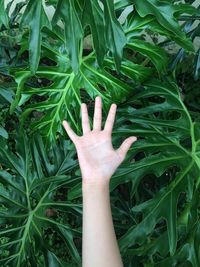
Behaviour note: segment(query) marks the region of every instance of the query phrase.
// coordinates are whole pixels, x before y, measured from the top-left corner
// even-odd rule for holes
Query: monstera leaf
[[[145,13],[143,17],[138,16],[141,5],[137,3],[137,9],[130,13],[122,28],[119,22],[116,18],[115,10],[116,6],[107,1],[103,1],[104,9],[104,13],[96,1],[88,2],[85,6],[79,1],[74,6],[70,1],[66,4],[63,0],[56,2],[49,2],[50,5],[54,3],[56,10],[53,18],[54,32],[47,29],[48,24],[42,25],[42,19],[38,27],[42,30],[38,38],[37,48],[42,44],[40,56],[42,62],[43,59],[55,62],[51,66],[42,64],[41,63],[34,75],[32,69],[36,70],[36,64],[34,68],[13,69],[12,73],[17,84],[16,96],[10,108],[11,114],[17,106],[21,106],[30,100],[31,105],[27,105],[20,119],[23,123],[28,115],[32,115],[36,110],[38,115],[30,124],[33,132],[40,130],[43,136],[46,136],[49,143],[56,140],[58,133],[63,133],[62,125],[61,123],[64,118],[69,120],[74,128],[80,135],[81,131],[80,118],[80,102],[86,97],[93,99],[97,95],[101,95],[104,102],[104,110],[107,111],[111,102],[121,103],[125,101],[137,85],[142,83],[149,78],[156,68],[158,76],[166,73],[168,65],[168,57],[166,51],[158,45],[149,43],[141,38],[142,31],[149,27],[159,33],[164,35],[171,40],[176,40],[183,48],[193,49],[191,41],[185,35],[180,27],[177,27],[176,32],[171,31],[166,27],[164,27],[165,23],[159,24],[158,21],[159,16],[154,15],[155,8],[152,9],[149,16]],[[81,42],[82,30],[90,25],[93,40],[94,48],[87,56],[82,55],[81,46],[79,54],[79,43]],[[37,4],[30,1],[26,9],[22,22],[23,25],[30,23],[29,18],[30,13],[35,4],[40,10],[43,15],[43,6],[38,0]],[[126,51],[129,50],[138,55],[129,60],[125,58],[121,59],[123,47]],[[24,34],[21,44],[20,55],[31,47],[27,45],[27,36]],[[162,21],[167,19],[162,8],[166,8],[168,4],[159,5]],[[64,31],[54,25],[61,20],[64,22]],[[43,81],[48,81],[47,85],[43,86],[38,86],[38,80]],[[92,15],[89,19],[86,14],[82,14],[91,8]],[[64,9],[73,11],[67,16],[64,16]],[[109,53],[105,54],[109,49],[114,56],[114,60],[110,57]],[[175,23],[176,19],[172,17],[168,23]],[[36,96],[44,100],[31,101]],[[100,35],[98,24],[103,31],[104,28],[104,33]],[[128,1],[125,1],[121,7],[127,6]],[[67,23],[70,20],[74,20],[74,25]],[[116,70],[119,71],[119,65],[121,64],[120,71],[116,76]],[[69,35],[74,37],[68,41]],[[34,79],[37,84],[30,82]],[[102,50],[104,40],[106,44]],[[173,8],[169,6],[169,11]],[[175,14],[178,9],[174,9]],[[80,20],[79,15],[83,15]],[[88,31],[85,37],[88,36]],[[95,24],[94,17],[96,18]]]
[[[164,2],[157,0],[133,1],[129,0],[111,2],[107,0],[97,1],[62,1],[64,0],[54,1],[30,0],[25,3],[25,10],[21,19],[19,15],[19,22],[22,29],[28,28],[30,33],[29,44],[29,60],[31,70],[34,74],[38,67],[40,58],[41,41],[44,34],[45,27],[52,28],[57,31],[58,27],[64,30],[62,34],[73,71],[77,74],[82,56],[82,44],[85,37],[91,34],[99,66],[102,66],[104,57],[109,50],[112,53],[117,71],[120,72],[120,65],[123,58],[123,50],[127,42],[127,36],[118,18],[122,15],[125,8],[134,4],[134,10],[129,17],[135,17],[138,13],[141,22],[146,21],[147,17],[152,17],[153,21],[149,27],[152,27],[161,34],[175,40],[188,50],[194,51],[190,41],[186,36],[178,22],[178,18],[183,14],[199,14],[195,8],[185,4],[176,4],[166,1]],[[9,19],[4,8],[4,0],[0,1],[0,25],[4,24],[7,28]],[[52,20],[47,17],[47,6],[53,6],[52,10],[55,10]],[[90,30],[86,29],[89,24]],[[87,15],[89,11],[90,16]]]
[[[70,172],[77,168],[77,161],[73,159],[75,150],[71,148],[68,141],[61,141],[60,146],[55,146],[51,151],[45,152],[41,136],[37,136],[35,140],[28,140],[26,136],[21,134],[17,140],[16,149],[13,153],[8,146],[3,146],[3,142],[1,142],[0,151],[0,160],[1,164],[0,177],[0,196],[1,204],[0,219],[1,225],[0,229],[1,245],[0,244],[1,252],[0,262],[1,266],[15,266],[19,267],[28,266],[68,266],[55,255],[52,246],[45,241],[45,229],[52,229],[57,232],[60,237],[63,241],[63,246],[66,246],[66,250],[76,264],[80,266],[80,257],[74,242],[73,238],[80,237],[80,230],[72,228],[69,223],[59,219],[59,214],[61,211],[65,213],[79,214],[81,217],[81,205],[58,200],[56,200],[56,193],[59,187],[75,182],[73,180],[78,178],[71,179]],[[56,212],[56,219],[50,216],[52,209]]]
[[[132,215],[137,217],[138,214],[142,214],[142,218],[137,224],[132,226],[121,238],[119,242],[121,250],[125,251],[132,246],[138,244],[142,246],[148,245],[153,253],[167,254],[168,250],[173,258],[178,245],[179,249],[184,245],[183,232],[180,232],[180,228],[183,223],[186,233],[193,233],[189,231],[196,223],[197,215],[193,215],[193,205],[198,206],[195,202],[199,189],[200,153],[200,124],[197,122],[193,122],[187,109],[182,102],[179,90],[175,84],[171,82],[162,84],[157,81],[150,81],[144,85],[143,90],[132,97],[128,104],[131,106],[126,113],[120,112],[121,117],[120,124],[130,123],[127,129],[118,129],[118,134],[125,135],[135,135],[141,138],[134,147],[132,155],[141,152],[145,155],[142,159],[133,163],[129,166],[124,174],[124,181],[131,179],[133,184],[132,196],[134,196],[138,189],[138,185],[146,174],[152,174],[159,179],[170,168],[174,167],[176,170],[169,183],[164,186],[153,194],[152,198],[146,201],[139,203],[132,207],[131,211]],[[165,221],[164,225],[166,229],[168,244],[163,251],[159,251],[162,246],[158,246],[155,237],[150,238],[158,229],[154,226],[163,219]],[[143,99],[149,99],[149,104],[140,108],[134,108],[134,105],[142,103]],[[123,180],[117,176],[113,178],[111,188],[113,188]],[[177,214],[177,208],[183,205],[183,211]],[[160,104],[152,102],[156,97],[160,99]],[[181,201],[181,194],[185,194],[185,200]],[[128,172],[128,179],[126,174]],[[177,243],[181,240],[183,242]]]
[[[175,34],[162,25],[159,24],[155,17],[149,14],[144,17],[139,16],[136,12],[134,14],[130,13],[125,21],[123,25],[123,28],[127,38],[127,43],[128,43],[135,40],[133,39],[140,37],[142,31],[146,31],[148,34],[148,31],[167,37],[170,41],[173,41],[183,48],[188,51],[193,51],[194,53],[194,48],[192,42],[192,41],[184,32],[179,29],[180,30],[180,34]]]
[[[60,0],[56,2],[47,0],[44,4],[42,0],[35,1],[31,0],[26,3],[26,7],[21,21],[20,22],[22,28],[29,28],[30,34],[29,44],[30,58],[30,68],[34,74],[39,64],[40,57],[41,39],[44,34],[44,29],[45,27],[57,29],[56,25],[58,24],[61,29],[64,28],[64,32],[63,37],[73,71],[77,73],[79,69],[82,50],[82,44],[84,36],[84,30],[89,24],[93,39],[94,47],[96,51],[98,63],[101,66],[105,55],[108,49],[112,53],[118,70],[122,59],[123,48],[126,43],[126,38],[121,26],[115,15],[114,2],[105,0],[100,3],[97,1],[76,1],[77,3],[73,1],[66,1]],[[49,21],[46,14],[46,5],[48,3],[48,5],[53,5],[55,9],[52,21]],[[3,12],[1,18],[5,24],[6,23],[5,18],[6,18]],[[89,11],[90,16],[87,15]],[[103,4],[104,10],[102,7]]]
[[[124,78],[116,77],[115,72],[115,65],[113,60],[109,57],[105,58],[104,68],[99,68],[96,62],[96,55],[92,52],[83,58],[77,75],[73,72],[62,41],[60,41],[59,45],[53,49],[48,42],[43,42],[43,57],[47,57],[52,61],[57,62],[57,66],[40,66],[37,71],[34,77],[29,69],[23,70],[17,72],[14,70],[15,79],[18,86],[15,99],[11,106],[10,111],[13,112],[18,105],[22,105],[34,95],[43,96],[47,99],[33,104],[27,105],[21,117],[23,122],[32,111],[37,111],[41,113],[40,120],[34,121],[31,125],[33,132],[40,130],[45,137],[50,141],[55,141],[57,132],[62,132],[62,120],[66,118],[73,123],[73,127],[81,134],[80,116],[81,92],[84,91],[92,100],[97,95],[101,95],[104,102],[104,109],[107,111],[112,101],[120,102],[126,99],[136,85],[147,79],[152,74],[153,69],[135,64],[128,60],[123,60],[121,66],[121,73],[131,84],[125,82]],[[47,80],[49,85],[41,87],[34,86],[30,86],[30,82],[31,78]],[[51,33],[54,38],[56,37]]]
[[[180,38],[185,39],[185,34],[181,29],[181,27],[178,22],[175,18],[174,13],[177,12],[176,5],[172,4],[174,3],[165,2],[157,0],[147,0],[143,1],[135,0],[134,2],[137,12],[142,18],[147,16],[149,15],[153,15],[159,23],[161,25],[167,30]],[[187,5],[186,5],[184,10],[184,5],[181,5],[182,9],[182,12],[186,11],[187,14],[188,10]]]

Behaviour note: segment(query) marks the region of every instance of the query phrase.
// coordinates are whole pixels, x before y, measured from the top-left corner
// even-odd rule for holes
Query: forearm
[[[113,224],[110,203],[109,184],[103,185],[89,185],[83,183],[82,187],[83,197],[83,234],[82,253],[82,257],[83,267],[122,267],[123,265],[119,249],[117,242]]]

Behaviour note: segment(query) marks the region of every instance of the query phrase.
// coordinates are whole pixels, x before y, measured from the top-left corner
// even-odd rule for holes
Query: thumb
[[[116,151],[122,160],[124,160],[128,151],[133,143],[137,140],[137,137],[133,136],[130,136],[132,137],[127,137],[129,138],[125,139],[121,145]]]

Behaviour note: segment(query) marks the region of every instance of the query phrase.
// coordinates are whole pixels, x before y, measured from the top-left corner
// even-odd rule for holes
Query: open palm
[[[108,182],[118,167],[122,162],[125,158],[126,154],[133,142],[138,139],[134,136],[130,137],[124,140],[121,146],[115,151],[113,147],[111,138],[115,117],[117,106],[116,104],[112,104],[110,108],[108,116],[103,130],[101,130],[102,118],[102,101],[100,96],[95,97],[95,106],[93,124],[93,131],[90,128],[88,113],[86,104],[82,102],[81,107],[82,122],[83,136],[77,136],[74,132],[69,125],[67,121],[63,121],[63,125],[70,138],[73,142],[76,148],[83,181],[94,183],[101,183]]]

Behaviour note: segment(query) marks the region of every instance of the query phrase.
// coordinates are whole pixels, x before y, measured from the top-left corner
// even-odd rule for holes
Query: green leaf
[[[160,48],[160,47],[153,44],[148,43],[142,40],[136,39],[135,38],[133,42],[130,42],[125,46],[144,55],[145,56],[147,56],[153,63],[157,69],[158,73],[166,72],[167,67],[168,63],[168,58],[166,53],[164,49]]]
[[[103,0],[104,8],[104,14],[106,31],[105,33],[106,39],[106,43],[109,49],[112,53],[114,57],[117,71],[120,72],[120,67],[121,61],[123,54],[123,49],[126,43],[126,38],[122,28],[119,22],[116,17],[114,9],[114,5],[112,1],[108,0]]]
[[[6,145],[2,143],[0,145],[0,160],[3,170],[0,171],[0,182],[4,185],[0,187],[0,195],[1,203],[5,205],[5,210],[1,211],[0,216],[1,225],[0,234],[1,240],[6,240],[0,244],[1,252],[7,252],[1,255],[0,262],[2,266],[14,266],[18,267],[33,266],[41,265],[41,259],[46,260],[46,250],[49,248],[46,243],[45,230],[50,228],[60,234],[62,238],[70,237],[66,247],[68,254],[80,263],[80,257],[77,249],[73,241],[74,237],[80,237],[80,231],[73,229],[71,225],[63,225],[56,221],[47,217],[47,209],[54,207],[62,207],[62,212],[66,213],[70,212],[76,215],[80,208],[72,203],[61,203],[54,199],[57,189],[63,185],[64,177],[63,173],[67,174],[77,167],[77,163],[73,158],[75,153],[68,148],[69,142],[61,141],[60,146],[55,146],[51,149],[45,151],[42,139],[38,134],[34,139],[27,140],[27,136],[21,133],[17,138],[16,148],[14,148],[14,153],[10,151]],[[48,256],[51,266],[66,266],[53,252],[49,252]],[[34,157],[39,157],[37,163],[41,165],[35,169]],[[38,169],[42,169],[45,176],[42,177],[38,176]],[[65,227],[65,232],[61,231],[61,227]],[[39,252],[41,257],[35,257]],[[55,156],[52,161],[52,152]],[[55,249],[50,246],[51,251]]]
[[[106,52],[105,39],[105,33],[104,35],[105,29],[105,24],[104,19],[103,12],[97,0],[90,0],[86,1],[84,6],[82,22],[84,26],[85,26],[89,25],[91,29],[93,40],[94,47],[97,57],[97,59],[99,66],[102,66],[104,57]],[[90,14],[89,16],[87,15]]]
[[[114,2],[115,10],[121,9],[126,7],[132,5],[132,4],[131,0],[115,0]]]
[[[156,231],[155,227],[158,222],[165,218],[169,245],[169,251],[171,255],[174,255],[177,245],[177,241],[182,237],[177,234],[177,222],[178,218],[177,211],[177,207],[180,195],[183,191],[186,195],[186,202],[191,201],[194,193],[199,187],[199,175],[200,161],[198,152],[199,150],[199,135],[194,134],[200,127],[199,123],[193,122],[186,108],[182,102],[178,89],[172,82],[162,84],[154,79],[146,83],[141,91],[132,97],[128,102],[133,106],[136,102],[138,106],[142,99],[157,96],[164,100],[159,104],[150,101],[148,106],[135,109],[131,108],[125,114],[125,110],[120,110],[121,117],[119,125],[126,125],[128,121],[128,126],[119,128],[115,131],[119,135],[135,135],[143,139],[138,141],[134,146],[134,151],[132,156],[136,154],[140,151],[144,151],[145,157],[138,161],[124,166],[124,173],[120,175],[115,174],[111,182],[111,191],[125,179],[125,182],[133,180],[134,186],[133,196],[137,192],[139,183],[147,173],[153,173],[158,180],[169,168],[176,167],[177,170],[172,181],[155,194],[151,199],[137,204],[132,209],[133,215],[141,212],[143,215],[142,219],[135,225],[128,229],[127,233],[120,238],[119,243],[121,250],[125,253],[129,247],[137,244],[141,245],[146,244],[152,233]],[[166,113],[178,112],[174,119],[165,118]],[[191,140],[191,144],[186,142],[187,140]]]
[[[66,263],[65,263],[58,258],[55,254],[49,251],[47,251],[47,266],[50,267],[65,267],[66,265]]]
[[[13,102],[13,97],[15,96],[13,91],[15,90],[13,90],[15,87],[13,83],[13,85],[5,83],[2,85],[0,85],[0,103],[4,105],[8,103],[11,104],[12,100]]]
[[[151,15],[155,16],[158,22],[164,27],[168,30],[175,33],[175,34],[179,36],[184,34],[183,33],[180,27],[175,19],[173,15],[175,11],[174,5],[172,3],[166,2],[162,2],[158,0],[146,0],[142,1],[136,0],[134,3],[137,11],[141,17],[144,17],[151,14]]]
[[[8,134],[6,130],[1,126],[0,127],[0,136],[2,136],[4,138],[8,139]]]
[[[136,36],[137,40],[141,35],[141,31],[146,31],[148,34],[148,31],[152,31],[153,33],[157,33],[168,38],[170,40],[172,40],[185,49],[189,51],[193,51],[194,53],[194,47],[191,40],[182,32],[180,35],[178,35],[170,30],[169,30],[159,23],[155,17],[156,16],[150,15],[146,15],[145,17],[141,17],[136,13],[130,13],[127,18],[123,26],[124,31],[126,35],[128,41],[126,42],[134,42]]]
[[[182,247],[178,249],[176,254],[172,257],[168,257],[161,261],[157,264],[154,266],[164,266],[162,267],[172,266],[176,264],[178,262],[188,262],[192,265],[190,266],[198,266],[200,263],[200,259],[198,249],[199,237],[200,229],[199,225],[199,221],[197,222],[193,228],[188,236],[188,237],[185,243]]]
[[[125,100],[132,91],[132,86],[127,84],[121,79],[117,78],[112,72],[115,68],[114,63],[108,56],[105,60],[104,68],[100,68],[96,62],[96,56],[92,53],[85,57],[83,59],[80,66],[79,73],[75,75],[70,66],[69,60],[66,55],[66,54],[53,48],[46,43],[44,43],[43,54],[58,62],[57,66],[43,66],[39,67],[36,73],[36,78],[44,78],[50,81],[50,85],[46,87],[29,87],[27,82],[32,76],[29,70],[15,72],[16,81],[18,85],[17,90],[16,97],[11,106],[11,112],[21,103],[23,104],[33,95],[46,95],[47,100],[27,105],[21,117],[22,124],[32,111],[36,110],[42,114],[41,118],[32,122],[31,124],[32,132],[40,130],[43,136],[46,136],[49,143],[56,140],[57,133],[63,133],[62,120],[67,119],[72,123],[72,127],[81,135],[80,110],[81,100],[80,91],[84,90],[87,95],[93,100],[97,95],[101,95],[104,101],[104,110],[107,112],[113,99],[118,103]],[[135,86],[149,77],[152,73],[151,69],[140,66],[129,61],[124,60],[121,65],[121,71],[123,75],[134,81],[133,86]]]
[[[191,17],[192,19],[192,16],[199,15],[200,15],[200,12],[198,8],[193,5],[185,3],[183,4],[184,3],[180,3],[176,5],[174,5],[174,11],[175,9],[174,15],[178,18],[183,14],[187,14],[191,15]]]
[[[6,28],[9,28],[9,18],[4,6],[4,0],[0,0],[0,29],[3,24]]]
[[[22,18],[21,22],[21,26],[24,27],[29,27],[30,31],[29,44],[29,59],[31,71],[33,74],[37,70],[40,58],[41,46],[42,33],[41,32],[44,26],[45,27],[50,27],[50,24],[47,16],[44,9],[43,5],[42,0],[30,0],[27,5]]]
[[[193,51],[195,50],[192,46],[191,41],[189,43],[188,41],[185,34],[182,30],[181,27],[176,19],[175,20],[174,14],[176,11],[175,5],[171,3],[165,1],[165,2],[157,0],[149,0],[141,1],[137,0],[135,1],[134,2],[135,6],[138,13],[142,18],[145,18],[146,16],[153,15],[156,19],[159,24],[165,29],[170,32],[173,37],[180,41],[182,40],[180,39],[185,40],[185,44],[187,41],[187,49]]]
[[[77,73],[79,68],[80,58],[79,60],[79,55],[80,41],[82,40],[83,36],[83,30],[78,16],[74,5],[74,1],[70,0],[64,1],[66,0],[59,0],[56,9],[52,22],[55,25],[61,18],[64,24],[65,38],[65,44],[68,51],[74,73]]]
[[[66,228],[66,227],[59,225],[58,224],[58,228],[67,245],[69,250],[72,252],[72,256],[77,264],[80,265],[81,265],[81,259],[76,247],[75,246],[73,239],[73,234],[67,229]]]

